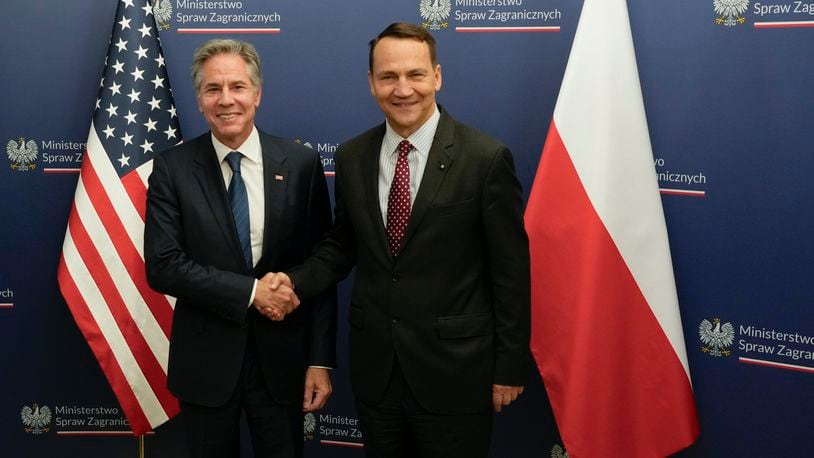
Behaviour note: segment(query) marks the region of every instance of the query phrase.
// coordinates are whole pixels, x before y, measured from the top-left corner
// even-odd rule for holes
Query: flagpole
[[[139,458],[145,458],[145,456],[144,435],[140,435],[139,437],[138,435],[139,451]]]

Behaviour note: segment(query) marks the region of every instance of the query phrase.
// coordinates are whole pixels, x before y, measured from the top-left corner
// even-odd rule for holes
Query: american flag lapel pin
[[[274,176],[275,181],[284,181],[284,177],[282,175],[276,174]]]

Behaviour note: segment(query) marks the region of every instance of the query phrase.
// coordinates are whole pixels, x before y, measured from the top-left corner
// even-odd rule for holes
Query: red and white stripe
[[[667,236],[640,86],[625,0],[585,0],[583,9],[526,213],[532,261],[532,349],[545,384],[568,456],[666,456],[690,445],[698,435],[698,426]]]
[[[95,128],[91,126],[86,154],[81,170],[58,269],[58,279],[63,296],[110,383],[135,434],[140,435],[173,417],[178,411],[178,402],[166,389],[166,379],[170,329],[175,300],[150,289],[147,283],[143,257],[143,236],[147,181],[152,165],[151,161],[120,179],[98,137]]]

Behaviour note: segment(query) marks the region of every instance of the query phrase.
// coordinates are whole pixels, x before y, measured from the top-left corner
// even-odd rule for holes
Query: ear
[[[371,71],[368,71],[368,75],[369,89],[371,93],[375,98],[375,95],[373,81],[373,75]]]
[[[442,84],[442,76],[441,65],[437,64],[434,71],[435,75],[436,82],[435,83],[435,91],[440,91]]]
[[[257,90],[256,97],[255,95],[255,100],[254,104],[255,108],[259,107],[262,95],[262,87],[258,87]]]

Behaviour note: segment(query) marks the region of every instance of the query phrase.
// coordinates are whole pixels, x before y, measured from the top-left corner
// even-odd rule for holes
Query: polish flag
[[[585,457],[627,456],[634,457],[667,456],[692,444],[699,432],[666,230],[649,137],[625,0],[585,0],[554,114],[526,211],[525,222],[530,241],[532,272],[532,350],[542,375],[568,456]]]

